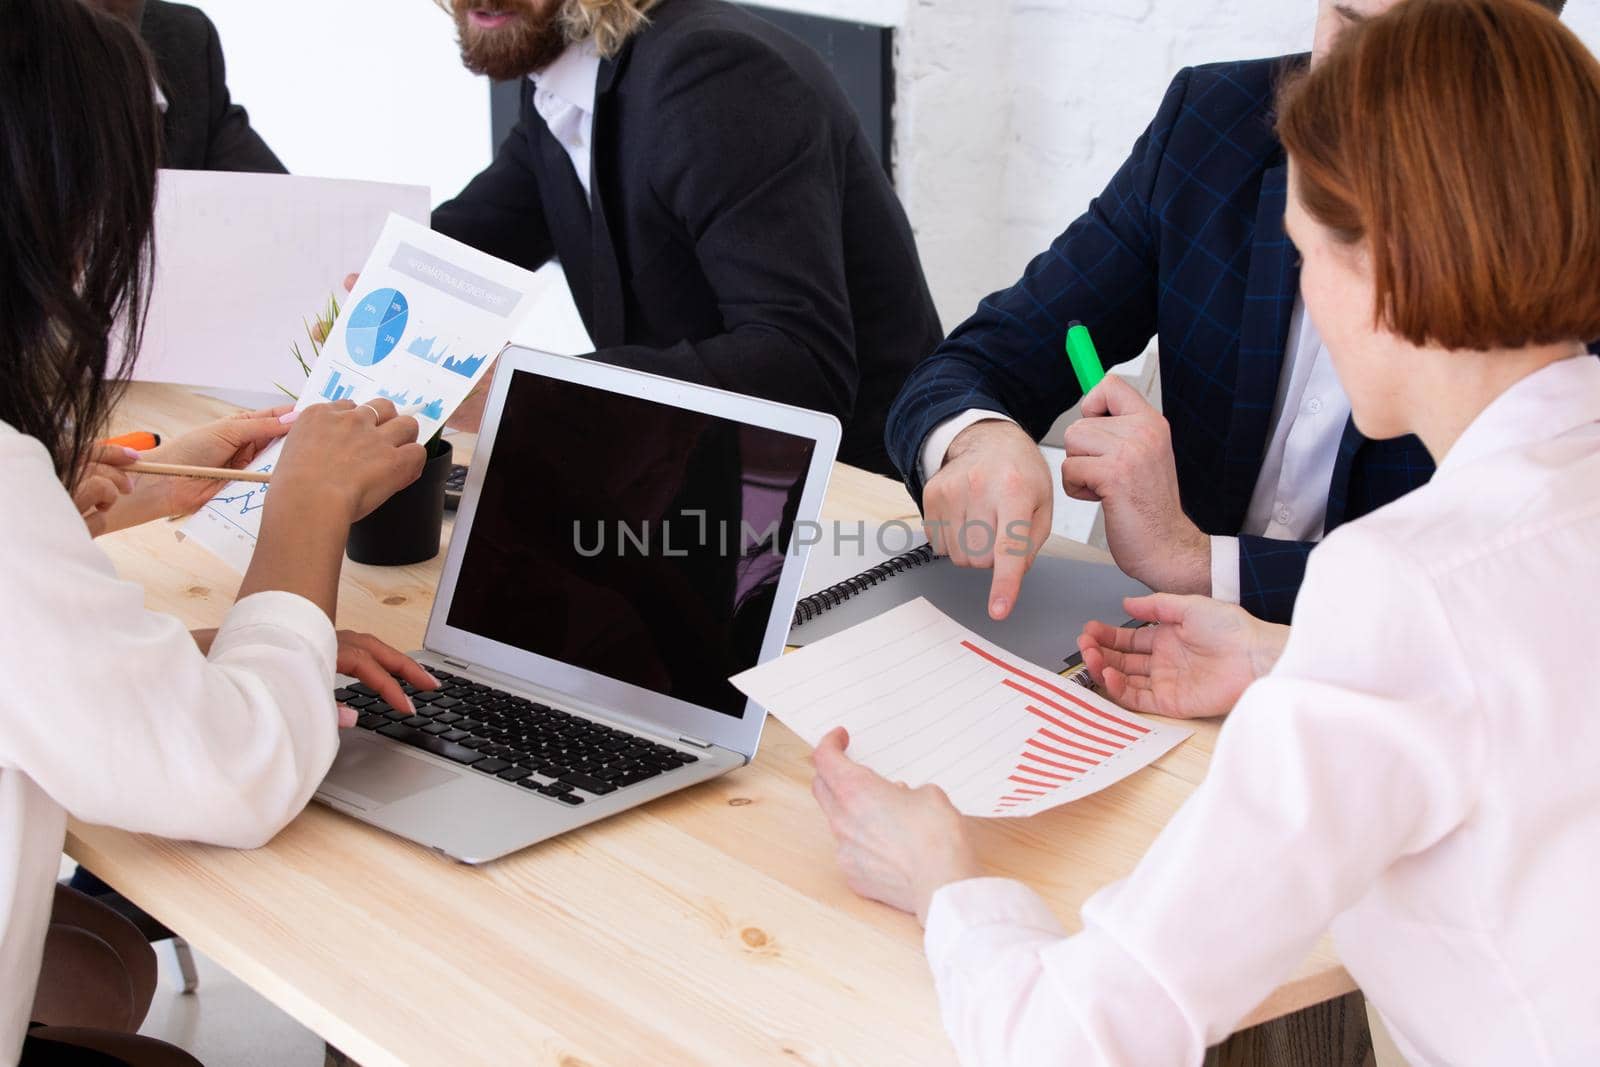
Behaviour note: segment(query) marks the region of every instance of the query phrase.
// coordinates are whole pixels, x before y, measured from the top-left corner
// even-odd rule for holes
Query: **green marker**
[[[1097,386],[1105,376],[1105,371],[1096,350],[1087,327],[1075,320],[1069,324],[1066,340],[1066,352],[1085,395]]]

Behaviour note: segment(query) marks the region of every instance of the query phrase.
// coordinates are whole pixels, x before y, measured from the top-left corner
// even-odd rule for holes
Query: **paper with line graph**
[[[832,728],[844,725],[850,734],[849,756],[888,778],[916,786],[931,783],[941,786],[964,815],[1013,818],[1036,814],[1106,788],[1159,758],[1193,733],[1130,713],[1075,683],[1013,655],[974,634],[920,598],[843,632],[732,678],[733,683],[814,746]]]

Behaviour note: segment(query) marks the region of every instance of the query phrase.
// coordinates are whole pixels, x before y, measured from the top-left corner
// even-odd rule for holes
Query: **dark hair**
[[[0,419],[44,444],[64,482],[72,483],[116,400],[142,331],[161,132],[151,64],[131,26],[76,0],[0,0],[0,215]],[[120,344],[111,340],[120,323]]]
[[[1406,0],[1382,15],[1351,27],[1319,66],[1286,86],[1279,101],[1278,131],[1290,158],[1297,194],[1308,213],[1345,243],[1366,243],[1372,263],[1376,321],[1414,344],[1483,351],[1600,337],[1600,290],[1589,271],[1600,261],[1600,61],[1544,6],[1524,0]]]

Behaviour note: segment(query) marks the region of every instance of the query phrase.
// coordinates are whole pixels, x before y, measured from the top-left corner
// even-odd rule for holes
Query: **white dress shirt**
[[[1342,961],[1388,1024],[1411,1065],[1588,1065],[1600,1063],[1600,912],[1594,905],[1600,856],[1600,729],[1593,665],[1600,614],[1600,361],[1584,355],[1544,368],[1504,393],[1464,432],[1429,486],[1333,532],[1312,557],[1288,646],[1275,669],[1247,691],[1223,728],[1209,774],[1130,876],[1085,903],[1082,932],[1070,938],[1040,898],[1012,880],[978,879],[941,888],[931,908],[925,940],[947,1028],[965,1064],[1193,1064],[1292,973],[1330,924]]]
[[[1297,541],[1320,540],[1324,531],[1329,491],[1340,444],[1351,408],[1316,328],[1297,297],[1294,307],[1273,414],[1271,435],[1241,534]],[[925,439],[920,459],[924,481],[942,467],[950,445],[961,431],[978,422],[1009,417],[994,411],[970,409],[939,424]],[[1232,603],[1240,600],[1240,549],[1237,535],[1211,537],[1212,597]]]
[[[1321,337],[1298,297],[1292,313],[1288,343],[1273,412],[1271,435],[1241,533],[1280,540],[1317,541],[1323,537],[1331,482],[1341,441],[1352,410]],[[1212,597],[1237,604],[1241,597],[1239,538],[1215,535],[1211,539]]]
[[[585,40],[568,46],[559,57],[544,70],[528,75],[535,88],[533,99],[534,106],[555,139],[566,150],[585,193],[590,194],[594,105],[601,61],[592,41]]]
[[[333,759],[338,743],[332,696],[336,637],[325,613],[303,598],[275,591],[247,597],[232,608],[205,657],[177,619],[145,610],[143,588],[118,579],[110,560],[95,546],[41,444],[0,422],[0,605],[0,824],[0,1063],[16,1062],[29,1020],[68,816],[135,831],[244,848],[260,846],[305,806]]]

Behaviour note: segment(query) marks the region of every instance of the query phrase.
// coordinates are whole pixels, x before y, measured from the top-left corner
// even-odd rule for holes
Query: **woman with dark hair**
[[[169,479],[129,479],[124,454],[97,444],[119,392],[128,354],[137,352],[150,248],[160,127],[150,63],[130,27],[75,0],[0,0],[0,347],[0,607],[0,976],[0,1063],[190,1063],[181,1053],[131,1036],[148,1006],[155,976],[148,947],[108,925],[100,905],[54,886],[67,818],[243,848],[261,846],[304,807],[335,756],[339,718],[330,696],[336,667],[380,687],[397,707],[407,703],[390,670],[427,689],[436,685],[418,665],[365,635],[338,635],[333,628],[340,566],[350,523],[414,480],[425,460],[414,419],[398,417],[389,401],[315,406],[300,413],[266,412],[205,426],[162,447],[158,460],[207,465],[243,465],[267,442],[288,433],[263,517],[260,541],[235,604],[217,632],[191,635],[173,618],[145,610],[142,589],[120,581],[90,535],[196,507],[215,487]]]
[[[841,730],[818,746],[816,787],[852,888],[920,915],[946,1026],[965,1064],[1195,1064],[1304,962],[1323,931],[1412,1064],[1600,1064],[1595,871],[1600,849],[1600,734],[1593,669],[1600,614],[1600,367],[1583,343],[1600,332],[1600,64],[1550,12],[1526,0],[1408,0],[1357,27],[1280,100],[1278,128],[1290,162],[1288,230],[1304,261],[1300,288],[1367,438],[1416,433],[1439,464],[1431,484],[1336,531],[1316,550],[1289,629],[1253,621],[1238,608],[1198,597],[1154,596],[1142,606],[1161,626],[1136,632],[1091,627],[1084,657],[1112,693],[1140,710],[1229,715],[1206,778],[1128,878],[1089,899],[1072,937],[1031,889],[983,874],[957,813],[938,790],[898,788],[849,760]]]

